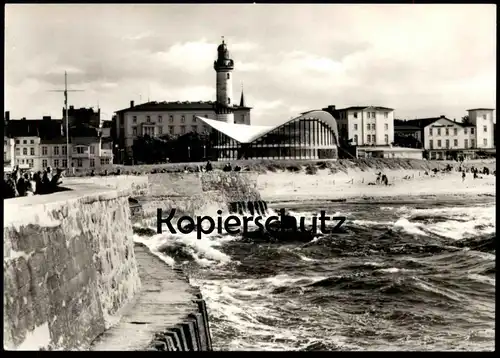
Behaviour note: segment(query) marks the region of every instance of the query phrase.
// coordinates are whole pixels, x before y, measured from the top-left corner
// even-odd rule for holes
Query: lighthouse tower
[[[232,96],[232,72],[234,68],[234,63],[230,56],[229,52],[223,38],[222,39],[222,43],[217,47],[218,56],[216,61],[214,61],[214,68],[216,72],[216,100],[215,111],[217,120],[229,123],[234,123],[234,100]]]

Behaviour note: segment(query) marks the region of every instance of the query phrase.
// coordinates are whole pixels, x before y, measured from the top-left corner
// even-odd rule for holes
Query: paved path
[[[181,322],[190,313],[198,311],[198,306],[194,302],[196,291],[178,272],[171,268],[157,257],[150,253],[146,247],[135,244],[135,255],[137,260],[142,287],[141,291],[132,303],[127,307],[119,323],[108,330],[96,340],[90,350],[96,351],[103,350],[145,350],[154,337],[156,332],[161,332]]]

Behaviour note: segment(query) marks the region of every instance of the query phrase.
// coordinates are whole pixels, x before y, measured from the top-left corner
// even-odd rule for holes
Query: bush
[[[286,171],[287,170],[291,172],[299,172],[301,171],[301,167],[300,166],[295,164],[296,165],[291,165],[286,167]]]

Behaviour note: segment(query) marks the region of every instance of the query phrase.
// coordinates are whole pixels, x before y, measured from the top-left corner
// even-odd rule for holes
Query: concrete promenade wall
[[[135,258],[128,202],[129,191],[118,191],[89,184],[72,186],[72,191],[59,192],[49,195],[15,198],[4,201],[4,348],[9,349],[31,350],[46,349],[56,349],[73,350],[86,349],[95,338],[116,321],[122,309],[140,289],[140,282]]]
[[[106,341],[107,332],[120,331],[118,327],[131,323],[121,318],[142,314],[140,302],[148,302],[153,284],[146,282],[146,288],[141,289],[142,283],[152,274],[145,269],[150,259],[141,252],[141,260],[137,260],[138,247],[134,248],[129,197],[144,197],[145,215],[155,214],[158,207],[166,209],[174,207],[193,213],[213,206],[224,209],[230,202],[261,199],[256,187],[256,175],[252,173],[227,173],[215,171],[208,173],[163,173],[146,176],[122,176],[65,178],[63,186],[72,190],[46,195],[4,200],[4,345],[5,349],[30,350],[48,349],[59,350],[78,350],[97,349],[93,342],[100,341],[98,347],[124,349],[128,336],[118,335],[120,344]],[[180,270],[173,270],[169,275],[169,282],[186,281],[184,302],[169,302],[167,286],[163,285],[165,293],[152,301],[157,303],[157,309],[151,316],[158,316],[156,312],[166,312],[144,337],[136,337],[133,350],[176,350],[212,350],[206,305],[197,288],[190,289],[189,281]],[[162,282],[162,274],[171,269],[166,266],[155,270],[155,282]],[[178,310],[181,305],[185,309],[180,316]]]

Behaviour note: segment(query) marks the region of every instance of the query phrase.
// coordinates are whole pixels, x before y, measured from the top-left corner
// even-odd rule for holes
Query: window
[[[449,134],[449,130],[447,127],[445,130],[445,135],[448,136]]]
[[[7,152],[4,151],[4,161],[8,160],[7,159]]]
[[[100,163],[101,161],[101,166],[107,165],[108,163],[108,162],[107,158],[101,158]]]
[[[484,146],[487,146],[487,139],[485,138],[484,137],[483,142]]]
[[[48,160],[44,159],[42,161],[42,167],[45,168],[48,166],[47,161]]]
[[[148,116],[146,116],[146,122],[149,123],[151,122],[151,118],[148,114]]]
[[[137,116],[133,116],[133,123],[137,123]]]
[[[458,139],[454,139],[454,146],[457,147],[458,145]]]
[[[193,115],[193,122],[196,122],[196,115]]]
[[[241,122],[244,123],[245,121],[245,116],[243,113],[241,116]]]
[[[181,117],[181,122],[184,123],[185,121],[185,117],[183,114]]]
[[[437,128],[437,134],[438,136],[441,135],[441,128]]]
[[[181,134],[185,134],[186,130],[185,126],[181,126],[180,130],[181,132]]]
[[[59,168],[59,159],[55,159],[54,162],[54,166],[55,168]]]
[[[35,154],[35,148],[30,148],[30,155],[34,156]]]
[[[384,112],[384,118],[388,118],[388,112]]]
[[[16,155],[20,155],[20,148],[15,148]]]
[[[158,115],[158,121],[161,122],[162,122],[162,116],[160,115]]]
[[[132,127],[132,133],[135,137],[137,134],[137,127]]]
[[[371,137],[370,135],[367,135],[367,141],[369,144]]]
[[[30,144],[34,144],[34,140],[30,140]]]
[[[174,133],[174,126],[169,126],[169,133],[173,135]]]
[[[429,135],[431,135],[432,137],[433,132],[432,128],[433,127],[429,128]]]
[[[27,148],[23,148],[23,155],[27,155]]]
[[[358,135],[354,135],[354,144],[357,144],[358,140]]]
[[[437,147],[440,148],[441,146],[441,140],[437,140]]]
[[[484,133],[485,132],[487,132],[487,126],[483,126]]]
[[[483,116],[483,119],[487,120],[485,119],[487,119],[487,115],[485,113]]]
[[[230,75],[231,74],[227,73],[227,79],[230,79]]]
[[[367,113],[367,118],[369,119],[370,118],[370,114],[372,113],[368,112]]]
[[[192,127],[192,132],[196,132],[195,133],[197,132],[197,127],[198,126],[194,125]]]
[[[386,124],[388,123],[384,124],[384,128],[387,132],[388,128],[388,124]]]
[[[376,118],[376,112],[372,112],[372,118]]]
[[[358,124],[354,124],[354,130],[358,130]]]
[[[474,148],[475,146],[475,140],[473,139],[471,139],[471,147]]]
[[[449,148],[450,142],[447,138],[445,144],[446,142],[446,148]]]
[[[48,147],[44,146],[42,148],[42,155],[45,156],[47,155],[47,148]]]
[[[385,143],[388,144],[389,144],[389,137],[386,133],[385,138]]]
[[[15,140],[16,145],[17,144],[20,144],[20,141],[19,140]]]
[[[429,140],[429,145],[430,149],[433,149],[433,140]]]
[[[161,135],[163,134],[163,127],[159,126],[158,129],[158,134]]]
[[[376,136],[374,135],[372,135],[372,142],[375,143],[376,143]]]
[[[90,154],[95,154],[95,147],[91,145],[90,148]]]
[[[90,167],[95,167],[95,160],[96,159],[92,158],[90,160]]]
[[[172,123],[173,123],[174,119],[172,115],[170,115],[169,118],[169,122]]]
[[[27,144],[27,140],[23,140],[23,144]]]
[[[358,116],[357,112],[354,112],[353,114],[354,118],[358,118]]]
[[[370,128],[370,124],[367,124],[367,130],[370,130],[371,126]]]
[[[372,130],[375,130],[376,128],[376,126],[373,122],[372,126]]]
[[[28,161],[29,167],[32,168],[34,167],[34,161],[35,160],[31,159],[29,160]]]
[[[77,167],[82,167],[83,165],[83,160],[80,158],[79,157],[76,161],[77,163]]]
[[[468,148],[468,139],[465,139],[464,142],[464,147],[467,148]]]
[[[53,149],[54,153],[54,155],[57,155],[55,156],[59,155],[59,146],[55,146]]]
[[[67,168],[67,161],[68,160],[64,159],[62,161],[62,166],[63,168]]]
[[[457,128],[454,128],[454,136],[457,136],[458,131]]]
[[[468,132],[467,127],[465,127],[464,130],[464,134],[467,134]]]
[[[474,134],[474,127],[471,127],[471,134]]]

